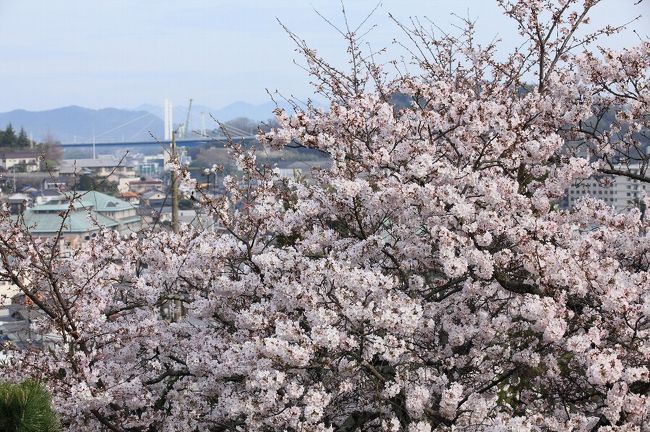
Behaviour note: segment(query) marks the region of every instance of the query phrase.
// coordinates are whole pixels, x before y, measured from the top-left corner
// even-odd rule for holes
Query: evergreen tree
[[[60,430],[58,419],[51,406],[50,394],[42,385],[35,381],[28,380],[18,384],[0,383],[0,430],[11,432],[52,432]]]
[[[2,137],[2,141],[0,143],[2,147],[13,147],[16,142],[17,138],[15,132],[11,123],[9,123],[6,128],[4,132]]]
[[[117,186],[117,182],[112,182],[102,178],[97,178],[91,175],[80,175],[77,186],[77,190],[95,191],[112,194],[118,192]]]
[[[26,147],[30,147],[31,141],[27,135],[27,134],[23,127],[21,127],[19,134],[16,140],[15,145],[17,147],[25,148]]]

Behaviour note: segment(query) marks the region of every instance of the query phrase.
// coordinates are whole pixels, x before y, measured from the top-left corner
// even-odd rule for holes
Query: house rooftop
[[[10,195],[6,198],[10,201],[14,202],[29,201],[33,198],[27,194],[23,193],[14,193]]]
[[[39,212],[28,209],[22,216],[25,225],[32,234],[54,234],[60,231],[63,233],[83,233],[97,230],[101,227],[106,228],[110,228],[118,226],[118,222],[114,220],[95,212],[90,212],[75,210],[70,211],[65,219],[59,213]]]
[[[62,192],[58,190],[54,189],[44,189],[46,190],[42,190],[35,192],[36,195],[45,197],[62,196],[63,196]]]
[[[49,213],[65,211],[69,209],[70,207],[68,203],[47,203],[49,204],[44,204],[33,207],[31,211],[38,213]]]
[[[61,173],[79,173],[90,168],[110,168],[127,167],[132,168],[132,165],[128,164],[123,160],[119,160],[111,156],[107,156],[94,159],[66,159],[61,161],[59,171]]]
[[[164,197],[167,195],[166,194],[160,191],[156,190],[150,190],[143,193],[142,196],[143,199],[148,199],[158,197]]]
[[[119,226],[119,222],[103,214],[105,212],[112,212],[132,209],[136,208],[127,201],[96,191],[76,191],[63,194],[60,201],[35,206],[26,210],[22,216],[24,223],[33,234],[55,234],[60,231],[64,233],[81,233],[93,231],[103,228],[111,228]],[[140,218],[135,216],[129,219],[120,221],[124,223],[134,222]],[[67,200],[73,197],[72,208]]]
[[[163,182],[162,180],[158,179],[149,179],[147,180],[138,180],[130,181],[129,184],[134,184],[138,185],[147,184],[162,184]]]
[[[95,191],[76,191],[74,196],[78,197],[75,200],[75,205],[87,208],[92,208],[96,211],[100,212],[113,211],[118,211],[132,209],[134,208],[132,204],[119,198],[103,193]],[[72,197],[73,193],[67,193],[67,197]]]
[[[42,213],[64,211],[69,207],[69,200],[74,197],[73,206],[76,209],[90,209],[101,213],[106,212],[110,212],[133,209],[134,208],[132,204],[119,198],[103,193],[95,191],[72,191],[60,194],[61,199],[45,204],[34,206],[31,210],[38,213]]]
[[[3,160],[5,160],[9,158],[13,159],[18,158],[37,158],[38,156],[37,152],[33,151],[18,150],[14,151],[2,151],[0,154]]]

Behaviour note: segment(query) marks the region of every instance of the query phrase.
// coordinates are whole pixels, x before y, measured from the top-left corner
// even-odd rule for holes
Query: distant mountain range
[[[163,122],[160,118],[147,111],[135,111],[111,108],[95,110],[76,106],[70,106],[50,110],[36,111],[16,110],[0,114],[0,128],[10,123],[18,130],[22,126],[35,141],[42,142],[49,136],[64,143],[81,142],[91,143],[94,139],[98,142],[112,142],[146,140],[151,139],[150,132],[155,136],[162,136],[164,127]]]
[[[9,122],[17,129],[23,127],[34,140],[41,142],[49,136],[64,143],[83,142],[92,142],[93,138],[98,142],[149,141],[152,135],[160,139],[164,136],[163,107],[144,103],[132,110],[128,109],[107,108],[98,110],[75,106],[70,106],[41,111],[14,110],[0,114],[0,128],[4,128]],[[217,125],[212,117],[220,121],[226,121],[240,117],[246,117],[255,121],[264,121],[273,117],[274,103],[270,102],[256,105],[244,102],[236,102],[219,109],[212,109],[208,107],[193,104],[190,116],[190,130],[215,129]],[[184,124],[187,114],[187,106],[173,106],[173,121],[175,125]],[[280,106],[290,111],[290,105],[286,103]]]

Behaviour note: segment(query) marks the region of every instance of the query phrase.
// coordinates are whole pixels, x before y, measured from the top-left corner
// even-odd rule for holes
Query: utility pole
[[[171,174],[171,196],[172,204],[172,229],[174,233],[179,233],[179,207],[178,186],[178,182],[177,175],[174,169],[172,169]],[[175,131],[172,132],[171,149],[171,159],[173,163],[177,162],[176,141],[176,136]]]

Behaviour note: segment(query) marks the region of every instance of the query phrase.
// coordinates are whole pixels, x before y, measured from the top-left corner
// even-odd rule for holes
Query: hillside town
[[[130,154],[119,157],[112,154],[101,154],[95,157],[64,159],[46,165],[42,163],[43,157],[36,149],[8,149],[2,152],[2,165],[0,169],[0,202],[14,218],[27,228],[34,238],[59,238],[61,255],[66,256],[97,235],[100,230],[109,229],[125,234],[172,229],[171,174],[169,168],[169,152],[154,155]],[[179,224],[187,224],[202,230],[219,230],[218,224],[200,205],[196,192],[181,187],[177,214]],[[13,316],[22,319],[15,311],[24,301],[19,288],[8,281],[0,281],[0,314],[5,314],[5,327],[0,327],[0,334],[4,339],[19,343],[24,333],[11,330]],[[311,168],[328,166],[328,160],[307,155],[301,160],[290,159],[274,165],[282,177],[309,176]],[[223,174],[208,166],[200,166],[194,170],[204,199],[223,193]],[[179,150],[180,163],[188,167],[193,161],[182,146]]]

